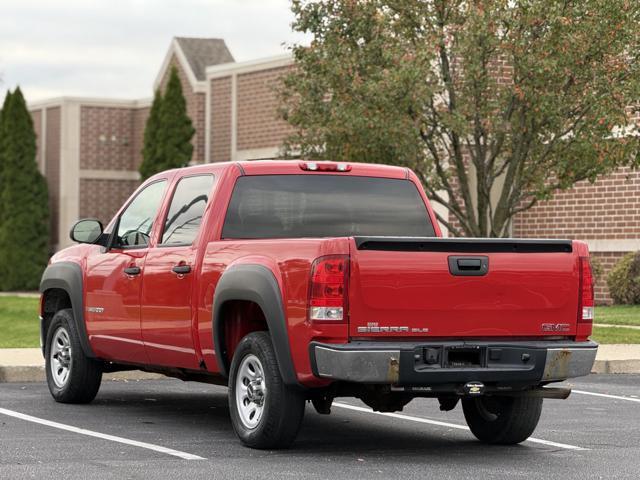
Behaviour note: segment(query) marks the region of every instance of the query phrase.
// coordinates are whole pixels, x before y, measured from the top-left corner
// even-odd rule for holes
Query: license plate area
[[[480,368],[486,366],[484,351],[484,348],[477,346],[451,346],[449,347],[445,347],[444,352],[443,366],[446,368],[454,368],[458,369],[463,368]]]

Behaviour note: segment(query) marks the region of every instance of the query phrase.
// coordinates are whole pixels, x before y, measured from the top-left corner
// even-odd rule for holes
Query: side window
[[[138,247],[147,246],[149,242],[149,236],[153,225],[153,221],[161,204],[166,186],[166,181],[162,180],[149,185],[137,195],[120,216],[117,234],[116,245],[123,247]]]
[[[166,245],[190,245],[196,238],[213,184],[215,178],[211,175],[183,177],[177,184],[166,219],[161,244]]]

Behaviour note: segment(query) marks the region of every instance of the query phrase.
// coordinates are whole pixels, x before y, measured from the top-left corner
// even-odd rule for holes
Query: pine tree
[[[0,193],[0,203],[3,207],[0,219],[0,290],[33,290],[37,288],[48,259],[49,215],[47,184],[36,163],[36,137],[33,127],[33,123],[21,90],[17,88],[3,108],[3,126],[2,143],[0,147],[4,161],[3,174],[4,181]]]
[[[182,88],[177,69],[173,67],[171,71],[169,80],[162,101],[160,118],[159,149],[158,156],[160,160],[158,166],[161,167],[158,171],[186,166],[191,160],[193,149],[191,141],[195,131],[186,110],[186,101],[182,92]]]
[[[141,178],[145,179],[159,172],[170,169],[184,167],[190,162],[193,150],[191,140],[195,132],[192,122],[187,113],[186,102],[182,92],[182,87],[177,69],[173,67],[163,96],[157,91],[145,129],[145,135],[143,153],[143,162],[140,167]]]
[[[158,153],[158,149],[160,142],[160,118],[163,98],[161,93],[158,89],[155,93],[154,98],[145,127],[144,136],[144,143],[142,152],[143,160],[139,168],[139,171],[143,180],[146,179],[159,171],[157,167]]]
[[[3,143],[3,138],[6,136],[4,132],[5,124],[4,119],[5,117],[4,112],[6,112],[11,96],[11,92],[7,91],[0,114],[0,193],[3,189],[3,174],[4,164],[5,164],[2,145]],[[0,223],[2,216],[2,209],[3,205],[0,201]]]

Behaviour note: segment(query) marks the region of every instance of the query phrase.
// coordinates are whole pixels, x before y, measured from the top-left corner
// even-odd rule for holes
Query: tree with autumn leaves
[[[329,0],[314,1],[293,0],[294,30],[311,36],[311,44],[293,46],[296,68],[283,80],[281,115],[295,128],[283,147],[286,153],[311,158],[388,163],[412,167],[420,177],[431,200],[445,206],[449,214],[438,218],[454,235],[507,237],[513,216],[562,189],[566,189],[583,180],[591,181],[624,165],[638,166],[640,133],[634,118],[640,98],[640,2],[621,0]]]

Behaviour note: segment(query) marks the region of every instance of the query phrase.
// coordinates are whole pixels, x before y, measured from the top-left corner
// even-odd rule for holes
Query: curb
[[[16,383],[45,382],[46,380],[44,366],[40,365],[32,365],[28,366],[0,366],[0,383]],[[127,381],[150,380],[169,378],[160,374],[150,373],[137,370],[128,371],[103,374],[103,380],[110,381]]]
[[[25,366],[0,366],[0,383],[15,383],[46,382],[44,366],[40,365],[29,365]],[[640,374],[640,359],[634,359],[630,360],[596,360],[591,373],[594,374]],[[165,379],[170,378],[161,374],[151,373],[136,370],[104,374],[103,380],[110,381],[128,381],[151,380]]]
[[[640,359],[630,359],[626,360],[596,360],[592,369],[592,373],[599,374],[636,374],[640,373]]]

